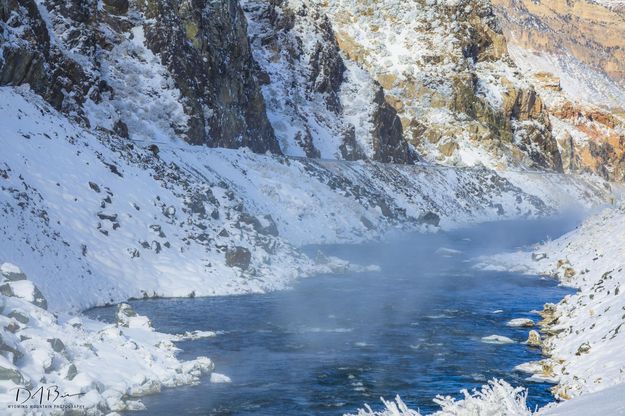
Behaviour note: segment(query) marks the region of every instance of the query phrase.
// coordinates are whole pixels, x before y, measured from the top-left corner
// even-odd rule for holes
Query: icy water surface
[[[493,377],[502,378],[514,385],[526,386],[529,390],[529,404],[539,406],[551,401],[549,385],[525,381],[525,375],[512,371],[517,364],[541,358],[539,351],[523,345],[529,330],[504,326],[509,319],[521,317],[538,318],[528,312],[561,299],[567,292],[551,280],[511,273],[482,272],[472,269],[468,258],[554,238],[574,227],[571,219],[488,224],[446,234],[407,236],[392,242],[353,246],[309,247],[311,254],[319,250],[363,264],[378,264],[382,271],[317,277],[301,280],[290,290],[270,294],[188,299],[162,299],[130,302],[138,312],[149,316],[157,330],[170,333],[198,330],[220,331],[216,337],[178,343],[184,360],[205,354],[215,362],[217,372],[229,375],[232,384],[211,384],[207,376],[199,386],[176,388],[143,399],[149,415],[337,415],[356,410],[366,402],[379,409],[379,397],[393,398],[397,393],[413,408],[426,412],[438,410],[432,399],[438,394],[457,396],[462,388],[477,388]],[[494,334],[506,336],[518,342],[510,345],[494,345],[481,342],[481,338]],[[101,308],[88,312],[93,317],[110,320],[113,308]]]

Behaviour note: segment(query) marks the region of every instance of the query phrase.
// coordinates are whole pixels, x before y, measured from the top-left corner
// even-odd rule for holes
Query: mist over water
[[[529,311],[541,308],[544,302],[557,302],[568,292],[549,279],[512,273],[486,272],[473,269],[471,259],[477,256],[514,249],[558,236],[574,228],[581,218],[573,215],[556,219],[511,221],[480,225],[447,233],[401,235],[389,241],[359,245],[307,247],[305,251],[314,256],[319,251],[361,264],[380,265],[380,271],[315,277],[301,280],[290,290],[270,294],[188,299],[162,299],[131,302],[138,312],[149,316],[158,331],[174,333],[197,330],[221,331],[216,337],[178,343],[182,359],[205,355],[215,362],[217,372],[229,375],[232,384],[210,384],[208,377],[198,386],[178,388],[142,399],[151,415],[337,415],[354,411],[365,403],[377,407],[380,395],[390,399],[399,393],[407,404],[424,412],[438,410],[432,399],[439,394],[458,397],[461,389],[479,387],[493,377],[502,378],[513,384],[528,387],[530,405],[543,405],[552,400],[547,384],[527,382],[526,375],[512,371],[515,365],[540,358],[540,351],[524,345],[528,329],[506,327],[508,319],[523,317],[538,318]],[[503,345],[483,343],[481,338],[495,334],[512,338],[516,343]],[[89,315],[111,320],[114,308],[101,308],[90,311]]]

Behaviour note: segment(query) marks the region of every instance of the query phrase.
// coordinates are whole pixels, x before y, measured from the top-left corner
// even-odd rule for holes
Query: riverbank
[[[4,402],[11,403],[15,387],[58,385],[66,392],[86,393],[74,402],[92,411],[141,410],[140,396],[172,387],[226,379],[218,375],[201,377],[215,370],[233,378],[233,384],[225,386],[228,402],[247,407],[245,386],[268,383],[275,387],[289,378],[274,373],[283,362],[308,363],[287,386],[302,386],[283,396],[297,403],[314,402],[334,416],[334,402],[353,410],[371,396],[418,391],[418,404],[427,409],[436,409],[430,400],[441,391],[454,395],[462,388],[477,388],[493,377],[505,378],[523,386],[523,380],[510,372],[510,368],[538,355],[522,346],[524,331],[504,325],[508,320],[561,297],[561,291],[540,279],[528,286],[525,278],[519,275],[501,279],[494,294],[482,285],[497,278],[490,273],[466,274],[466,260],[477,255],[533,242],[552,232],[559,234],[571,228],[570,220],[543,219],[484,224],[449,233],[407,235],[392,242],[320,247],[347,260],[340,262],[329,255],[319,255],[317,262],[335,264],[325,269],[326,275],[303,281],[296,286],[309,288],[300,293],[294,290],[242,297],[253,305],[246,309],[240,295],[185,300],[167,299],[131,302],[139,313],[125,307],[117,310],[107,324],[89,319],[85,314],[52,313],[46,310],[48,299],[14,265],[3,265],[2,299],[7,299],[2,313],[6,319],[2,336],[7,345],[3,372]],[[299,393],[325,389],[326,377],[315,386],[318,365],[333,378],[331,391],[297,398]],[[548,387],[532,384],[534,405],[549,400]],[[486,344],[482,339],[500,333],[514,341],[506,345]],[[212,336],[204,341],[181,344],[186,352],[178,354],[173,342]],[[187,394],[185,388],[163,394],[177,409],[176,397]],[[502,382],[492,386],[494,394],[518,391]],[[252,344],[249,351],[244,349],[239,321],[251,325],[243,338]],[[381,265],[382,269],[353,267],[368,261]],[[219,346],[232,341],[232,351],[209,346],[213,339]],[[151,413],[162,408],[158,399],[149,399]],[[261,363],[253,361],[260,348],[267,348]],[[150,318],[161,325],[171,317],[172,323],[152,329]],[[149,309],[158,304],[172,305],[163,316],[163,309]],[[319,351],[300,350],[301,345],[318,345]],[[278,406],[282,401],[277,397],[263,407]],[[252,369],[270,365],[262,374],[253,374]],[[258,306],[271,299],[279,299],[275,305]],[[212,404],[217,394],[203,394]],[[233,368],[226,365],[233,359],[241,366]],[[261,310],[275,313],[262,319]],[[206,358],[195,358],[208,353],[216,367]],[[277,345],[286,345],[286,350],[278,354]],[[262,343],[275,338],[273,348]],[[296,371],[289,366],[283,370],[288,375]],[[348,365],[353,370],[333,372]],[[436,382],[430,379],[429,371],[435,372]],[[331,363],[319,359],[324,353]],[[294,357],[285,362],[283,354]],[[340,350],[342,359],[334,362]],[[231,320],[233,327],[222,327]],[[285,410],[273,408],[277,415]],[[284,320],[281,330],[275,325]],[[381,377],[388,383],[377,383]],[[331,273],[342,271],[341,277]]]
[[[623,414],[625,410],[625,204],[601,212],[590,217],[577,229],[555,240],[536,246],[533,252],[523,252],[504,254],[487,259],[482,266],[491,270],[511,270],[531,274],[539,273],[556,277],[565,285],[578,289],[578,293],[567,296],[556,305],[546,305],[541,314],[543,319],[540,325],[543,333],[542,347],[545,358],[539,362],[521,366],[523,370],[531,372],[535,378],[551,379],[557,382],[552,392],[564,403],[550,406],[539,413],[547,415],[587,415],[590,407],[593,414]]]
[[[39,414],[51,415],[72,414],[99,414],[120,411],[145,409],[138,397],[159,392],[164,388],[197,383],[202,375],[213,372],[214,366],[210,359],[201,356],[189,361],[178,360],[174,342],[185,337],[160,333],[153,330],[148,318],[137,314],[126,305],[119,306],[114,324],[107,324],[89,319],[81,315],[60,317],[48,311],[46,298],[18,267],[8,263],[0,265],[1,284],[0,352],[0,413],[8,415]]]

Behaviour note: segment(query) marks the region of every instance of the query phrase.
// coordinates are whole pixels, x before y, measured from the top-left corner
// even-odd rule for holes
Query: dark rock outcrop
[[[386,102],[384,95],[384,90],[380,87],[374,99],[375,110],[373,116],[373,121],[374,129],[373,133],[374,139],[374,160],[390,163],[411,163],[418,160],[417,154],[408,144],[404,137],[402,124],[396,110]]]
[[[1,0],[0,5],[0,40],[3,44],[0,60],[0,85],[16,85],[29,84],[31,88],[58,109],[63,110],[86,122],[82,108],[85,97],[89,94],[98,96],[98,89],[107,87],[105,83],[96,83],[94,79],[87,75],[79,64],[66,56],[55,46],[51,44],[49,31],[34,0]],[[67,8],[73,11],[76,7]],[[81,13],[80,18],[84,19]]]
[[[251,252],[247,249],[243,247],[236,246],[227,249],[226,254],[226,262],[227,266],[232,267],[237,267],[243,270],[247,270],[251,262]]]
[[[155,53],[159,55],[174,79],[184,98],[185,111],[190,117],[186,134],[188,142],[195,144],[206,144],[213,147],[236,148],[246,146],[255,151],[281,153],[265,111],[265,106],[254,72],[256,65],[252,58],[247,36],[247,23],[238,2],[228,1],[193,0],[189,2],[151,0],[144,3],[144,12],[149,22],[145,26],[147,46]]]
[[[266,115],[264,103],[256,78],[256,64],[252,58],[247,36],[246,20],[237,2],[226,0],[217,1],[197,0],[182,2],[176,0],[140,2],[143,14],[129,12],[132,5],[126,0],[105,0],[103,9],[98,9],[98,1],[50,0],[38,6],[34,0],[1,0],[0,5],[0,41],[2,45],[0,60],[0,85],[28,85],[56,108],[89,125],[84,105],[88,99],[97,104],[107,99],[114,99],[117,93],[104,79],[102,68],[106,66],[107,54],[131,35],[130,28],[143,25],[147,46],[159,56],[182,96],[180,101],[188,118],[186,126],[175,126],[176,133],[192,144],[232,148],[249,147],[252,151],[281,153]],[[109,129],[123,137],[129,135],[125,120],[115,120]],[[47,8],[48,22],[42,18],[39,7]],[[50,41],[52,35],[58,39],[54,42]]]

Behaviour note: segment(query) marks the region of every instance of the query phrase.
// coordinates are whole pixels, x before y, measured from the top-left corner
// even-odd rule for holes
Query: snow
[[[227,376],[222,374],[212,372],[210,378],[210,382],[212,383],[219,384],[223,384],[232,383],[231,379]]]
[[[486,336],[481,338],[482,343],[493,344],[502,345],[515,343],[515,341],[507,337],[499,335],[489,335],[491,336]]]
[[[21,272],[21,271],[18,266],[14,265],[10,263],[3,263],[0,267],[0,272],[4,274],[17,274]]]
[[[324,38],[318,16],[304,4],[298,1],[289,1],[273,5],[255,0],[245,0],[240,3],[245,10],[248,23],[248,31],[252,44],[252,52],[255,59],[272,81],[262,86],[268,116],[283,153],[291,156],[308,157],[320,157],[326,159],[344,159],[340,148],[346,133],[355,126],[348,121],[354,121],[354,116],[344,118],[340,111],[328,104],[332,99],[327,91],[319,92],[314,84],[316,80],[313,74],[312,61],[319,58],[319,48],[332,49],[331,39]],[[275,23],[269,18],[274,12],[267,9],[275,6],[276,19],[286,19],[285,15],[292,14],[295,18],[291,28],[276,31]],[[365,125],[355,127],[359,130],[359,134],[367,134]]]
[[[598,392],[584,395],[576,399],[555,406],[551,406],[540,413],[543,416],[577,416],[600,415],[620,415],[625,414],[625,384],[619,384]]]
[[[131,138],[148,142],[160,142],[174,140],[177,131],[185,131],[189,117],[184,113],[180,91],[175,86],[165,67],[161,63],[161,59],[145,46],[144,26],[136,26],[127,34],[127,38],[103,55],[101,71],[102,76],[116,93],[97,105],[90,100],[85,104],[92,126],[100,126],[112,129],[116,120],[123,120],[126,124]]]
[[[574,101],[589,103],[599,106],[606,107],[625,108],[625,99],[623,95],[623,87],[604,73],[597,70],[569,55],[553,54],[540,51],[528,50],[511,43],[508,47],[509,52],[514,61],[527,77],[531,77],[533,73],[544,72],[550,73],[559,78],[563,92]],[[541,97],[545,99],[548,105],[552,104],[549,99],[550,94],[546,91],[541,91]]]
[[[214,337],[218,335],[218,333],[213,331],[203,331],[195,330],[197,331],[185,332],[185,334],[175,335],[173,339],[176,341],[189,341],[201,339],[206,338],[210,338]]]
[[[462,391],[464,397],[461,401],[448,397],[439,396],[433,401],[441,406],[441,410],[432,414],[432,416],[464,416],[487,415],[526,416],[531,416],[532,412],[526,407],[526,392],[522,389],[514,388],[502,380],[493,380],[479,391],[468,392],[466,389]],[[369,406],[360,410],[356,416],[421,416],[421,413],[411,409],[397,396],[394,401],[388,401],[381,399],[385,407],[383,411],[375,411]]]
[[[534,322],[532,319],[526,318],[516,318],[509,320],[506,325],[512,327],[530,327],[534,326]]]

